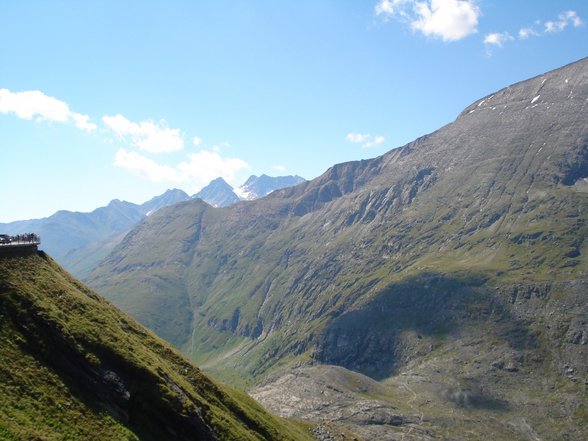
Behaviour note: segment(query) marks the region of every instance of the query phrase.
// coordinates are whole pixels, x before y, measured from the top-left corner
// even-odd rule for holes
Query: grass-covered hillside
[[[47,254],[33,252],[18,255],[0,254],[0,396],[0,439],[13,440],[208,440],[292,440],[309,438],[307,430],[271,416],[244,394],[213,381],[164,342],[65,272]]]

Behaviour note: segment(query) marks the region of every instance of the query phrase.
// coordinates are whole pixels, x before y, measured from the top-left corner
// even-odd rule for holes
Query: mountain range
[[[192,196],[193,198],[197,198],[202,200],[214,207],[223,207],[228,206],[240,201],[240,199],[234,191],[232,186],[230,186],[221,176],[211,181],[208,185],[204,187],[197,193]]]
[[[141,204],[136,204],[116,199],[111,201],[107,206],[98,208],[88,213],[61,210],[46,218],[0,223],[0,231],[4,234],[14,235],[34,231],[42,238],[43,248],[65,268],[77,277],[82,278],[88,275],[113,249],[133,227],[146,217],[165,207],[189,200],[190,196],[180,189],[171,189]],[[304,182],[304,179],[297,176],[270,177],[265,174],[259,177],[252,175],[244,184],[237,189],[243,197],[237,196],[232,187],[220,177],[214,180],[193,197],[201,199],[213,206],[227,206],[241,200],[251,200],[264,196],[272,191]]]
[[[338,421],[365,439],[586,439],[588,364],[588,242],[588,59],[570,65],[508,87],[472,103],[451,124],[376,158],[335,165],[318,178],[247,203],[217,209],[196,199],[162,209],[140,222],[86,279],[88,283],[205,368],[229,382],[253,388],[250,393],[275,413],[296,418]]]
[[[48,253],[67,269],[77,276],[82,277],[95,267],[98,262],[109,253],[128,231],[143,219],[161,208],[167,206],[190,199],[186,193],[178,189],[172,189],[140,205],[116,199],[110,202],[107,206],[98,208],[88,213],[61,210],[50,216],[42,219],[23,220],[0,224],[0,230],[5,234],[13,235],[33,231],[41,236],[44,250]]]
[[[251,175],[244,184],[237,188],[233,189],[224,179],[220,177],[212,181],[205,187],[193,196],[193,198],[198,198],[206,202],[214,207],[226,207],[242,200],[251,201],[263,197],[274,191],[299,184],[306,180],[299,176],[284,176],[272,177],[262,174],[261,176]]]

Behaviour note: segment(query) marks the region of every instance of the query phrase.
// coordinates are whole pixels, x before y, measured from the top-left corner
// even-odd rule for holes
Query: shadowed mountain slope
[[[208,369],[236,382],[244,374],[257,379],[287,364],[302,363],[337,365],[381,381],[395,381],[404,371],[430,379],[423,393],[437,419],[420,420],[423,440],[428,430],[451,437],[481,439],[493,432],[505,439],[525,439],[525,423],[515,424],[520,430],[512,435],[510,422],[524,419],[548,437],[561,437],[566,424],[573,436],[581,436],[586,407],[584,384],[588,380],[585,281],[588,275],[588,60],[583,60],[506,88],[472,104],[451,124],[375,159],[338,164],[310,182],[275,192],[261,200],[217,210],[194,201],[161,211],[135,228],[88,279],[90,284]],[[463,420],[488,417],[490,410],[498,426],[472,426],[473,436],[442,431],[446,404],[484,409],[477,415],[463,413]],[[550,417],[551,403],[561,400],[565,413]],[[521,389],[518,397],[507,394],[514,388]]]
[[[0,367],[0,439],[70,439],[155,440],[243,440],[308,439],[304,431],[270,416],[245,395],[217,384],[188,362],[173,349],[69,275],[44,253],[31,252],[13,255],[4,252],[0,259],[0,354],[3,361]]]

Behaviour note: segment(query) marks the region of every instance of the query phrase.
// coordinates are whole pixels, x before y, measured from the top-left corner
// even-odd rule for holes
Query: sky
[[[116,198],[140,204],[170,188],[179,188],[191,195],[220,175],[233,186],[240,186],[251,174],[295,175],[311,180],[336,163],[375,157],[450,123],[471,102],[512,84],[588,56],[588,2],[584,0],[187,0],[18,1],[0,0],[0,149],[3,167],[0,172],[0,222],[46,217],[58,210],[90,211]]]

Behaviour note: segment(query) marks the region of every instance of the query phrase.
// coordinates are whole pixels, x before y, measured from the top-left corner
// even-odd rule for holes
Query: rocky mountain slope
[[[172,348],[69,275],[44,253],[31,252],[14,255],[4,252],[0,258],[0,354],[3,361],[0,366],[0,439],[87,439],[118,440],[280,440],[310,439],[307,430],[270,416],[258,405],[243,394],[216,383],[187,361]]]
[[[79,277],[87,275],[97,264],[101,259],[105,257],[124,236],[127,232],[149,214],[153,213],[159,209],[182,201],[189,200],[189,196],[181,190],[171,189],[160,195],[155,197],[140,205],[118,200],[111,201],[107,206],[98,208],[88,213],[61,210],[46,218],[17,221],[0,224],[0,232],[11,235],[34,231],[41,236],[44,249],[63,265],[66,269]]]
[[[588,270],[588,60],[584,60],[503,89],[468,106],[453,123],[375,159],[335,165],[319,178],[252,202],[218,210],[193,200],[159,212],[136,227],[89,278],[89,283],[205,367],[232,382],[245,378],[265,381],[255,395],[276,412],[303,417],[329,415],[371,439],[428,439],[443,437],[450,439],[580,439],[586,437],[588,344],[586,291]],[[316,388],[295,379],[308,374],[309,366],[327,369]],[[345,407],[346,393],[352,403],[362,397],[369,401],[361,408]],[[377,382],[379,389],[359,387],[366,376]],[[302,405],[282,404],[287,396],[296,396]],[[342,387],[339,372],[335,366],[349,370]]]

